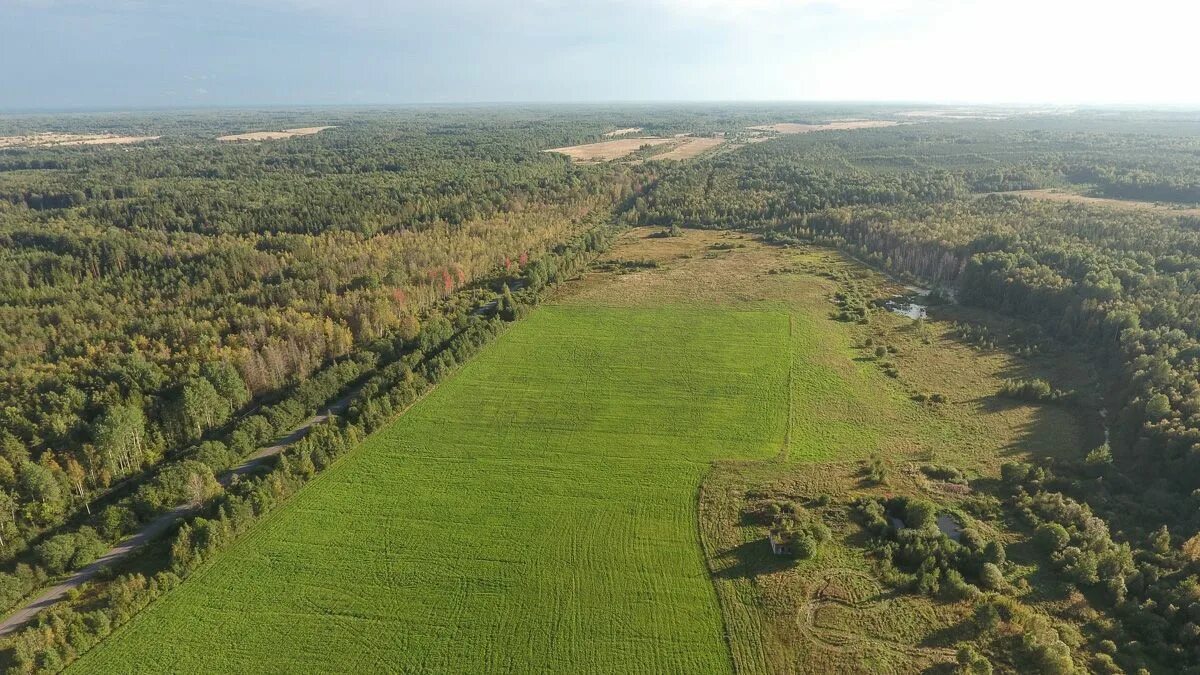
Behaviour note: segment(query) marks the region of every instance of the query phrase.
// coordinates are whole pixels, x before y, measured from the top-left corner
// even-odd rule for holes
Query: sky
[[[904,102],[1163,105],[1200,107],[1200,54],[1194,48],[1200,3],[1187,0],[564,0],[0,0],[0,109],[193,107],[197,106],[499,102],[708,101],[900,101]]]

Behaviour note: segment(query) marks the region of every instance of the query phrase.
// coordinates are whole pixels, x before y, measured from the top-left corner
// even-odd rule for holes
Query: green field
[[[551,306],[537,311],[387,429],[376,434],[226,553],[84,657],[74,669],[81,672],[280,670],[289,671],[661,671],[720,672],[731,668],[718,602],[700,554],[695,509],[697,486],[715,458],[767,458],[780,452],[787,424],[791,326],[787,312],[678,307],[646,309]]]

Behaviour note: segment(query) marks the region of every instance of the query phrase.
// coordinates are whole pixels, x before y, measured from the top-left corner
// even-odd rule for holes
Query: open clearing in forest
[[[284,129],[279,131],[270,131],[250,132],[217,137],[217,141],[229,142],[275,140],[285,139],[316,134],[324,130],[334,128],[333,126],[312,127]]]
[[[659,160],[663,159],[678,160],[692,159],[704,153],[721,146],[726,140],[722,137],[686,137],[683,143],[663,153],[655,155],[651,159]]]
[[[639,137],[635,138],[624,138],[587,144],[548,149],[544,152],[553,152],[567,155],[576,161],[589,162],[614,160],[630,154],[646,146],[655,146],[670,142],[674,139],[656,137]]]
[[[899,122],[887,120],[843,120],[817,124],[793,123],[780,123],[765,125],[753,126],[748,128],[756,131],[773,132],[781,134],[793,134],[808,133],[820,131],[849,130],[895,126]]]
[[[161,136],[123,136],[112,134],[76,134],[47,132],[14,136],[0,137],[0,148],[15,147],[45,147],[91,145],[119,145],[130,144],[158,139]]]
[[[763,553],[764,540],[737,518],[746,489],[785,477],[806,492],[844,490],[855,481],[859,460],[876,451],[892,460],[953,455],[999,462],[998,444],[1036,451],[1035,431],[1057,429],[1045,447],[1060,447],[1073,423],[1054,409],[1018,404],[990,408],[985,395],[1000,375],[1021,375],[1018,363],[992,355],[962,379],[964,353],[912,349],[931,364],[930,381],[962,380],[963,385],[938,385],[953,401],[939,411],[912,402],[905,381],[889,378],[855,349],[857,326],[829,320],[834,282],[824,275],[863,270],[832,251],[771,249],[741,234],[689,231],[679,238],[640,229],[627,233],[594,271],[568,285],[393,423],[372,436],[236,543],[77,662],[75,672],[247,671],[263,667],[283,671],[564,672],[825,672],[919,665],[945,661],[946,648],[922,644],[947,622],[925,598],[880,602],[875,591],[844,604],[828,580],[875,589],[862,554],[847,544],[800,565],[781,566]],[[887,329],[915,343],[909,321],[896,317]]]
[[[614,137],[628,134],[641,132],[644,129],[641,127],[631,127],[627,128],[624,128],[611,131],[601,134],[605,137]]]
[[[1055,189],[1036,189],[997,193],[1001,194],[1010,194],[1035,199],[1059,202],[1067,202],[1106,207],[1124,210],[1148,210],[1168,215],[1200,216],[1200,207],[1175,205],[1164,203],[1096,197]]]
[[[227,551],[78,662],[78,672],[245,671],[263,667],[286,671],[726,672],[731,668],[717,599],[703,562],[696,527],[695,492],[714,458],[766,458],[778,453],[786,433],[789,317],[777,307],[611,306],[567,302],[541,307],[390,426],[375,434]]]

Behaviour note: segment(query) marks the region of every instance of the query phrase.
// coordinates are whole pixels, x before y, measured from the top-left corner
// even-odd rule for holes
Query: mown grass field
[[[779,453],[786,429],[789,321],[786,313],[678,307],[651,309],[550,306],[515,326],[474,362],[308,488],[244,540],[77,663],[78,672],[279,670],[284,671],[654,671],[721,672],[731,668],[717,600],[700,555],[695,513],[695,491],[711,460],[722,457],[764,458]]]
[[[630,233],[609,257],[609,269],[569,285],[398,420],[372,437],[225,553],[80,660],[75,672],[195,671],[690,672],[912,669],[945,659],[945,649],[924,644],[947,623],[925,599],[846,606],[826,603],[810,622],[812,579],[831,572],[877,595],[867,564],[848,541],[799,566],[773,567],[759,535],[736,521],[744,491],[781,480],[798,491],[839,493],[852,488],[859,461],[876,452],[896,462],[965,456],[992,467],[1005,455],[1059,446],[1049,427],[1073,434],[1070,420],[1031,405],[991,406],[989,397],[999,377],[1020,374],[1022,366],[1003,356],[917,340],[905,318],[870,328],[903,348],[896,358],[905,376],[893,380],[861,353],[862,328],[829,320],[834,283],[819,273],[855,266],[829,251],[772,249],[735,234],[690,231],[683,238],[654,238],[644,229]],[[909,400],[913,390],[933,387],[952,397],[937,411]]]

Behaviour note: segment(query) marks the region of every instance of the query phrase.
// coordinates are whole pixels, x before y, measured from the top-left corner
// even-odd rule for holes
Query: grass
[[[692,308],[626,309],[559,306],[539,310],[391,426],[377,434],[242,541],[77,663],[78,672],[248,670],[265,663],[285,671],[402,670],[443,671],[659,671],[718,672],[730,669],[719,609],[700,554],[695,522],[695,491],[710,461],[719,457],[765,458],[778,453],[786,429],[787,319],[785,313]]]
[[[937,491],[913,469],[913,462],[950,459],[974,472],[991,472],[1004,457],[1076,447],[1076,427],[1069,415],[1043,406],[992,402],[992,385],[1031,368],[1000,353],[983,353],[955,343],[938,320],[919,336],[907,319],[883,316],[869,327],[830,321],[833,274],[863,270],[830,251],[770,249],[738,234],[690,231],[678,238],[652,238],[650,230],[635,230],[608,257],[656,263],[631,270],[613,264],[569,285],[394,423],[377,433],[235,545],[77,662],[77,672],[284,671],[729,672],[908,671],[945,660],[957,611],[922,598],[889,596],[874,579],[844,508],[848,496],[862,491],[860,461],[878,453],[890,470],[888,492]],[[761,533],[738,519],[746,492],[765,487],[801,495],[834,494],[826,514],[836,537],[815,560],[784,566],[766,552]],[[896,346],[897,379],[886,376],[862,345],[868,335]],[[911,401],[913,391],[946,393],[950,402],[934,407]]]

